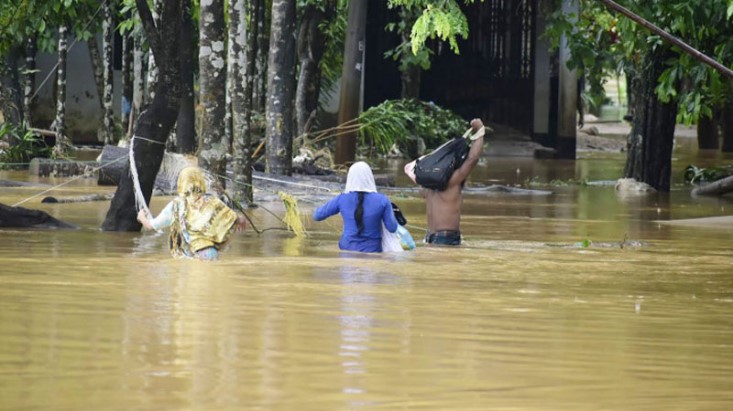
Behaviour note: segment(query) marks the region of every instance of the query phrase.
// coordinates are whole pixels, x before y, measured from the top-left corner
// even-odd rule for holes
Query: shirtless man
[[[483,125],[481,119],[473,119],[470,124],[474,134],[471,138],[473,141],[466,159],[462,165],[454,171],[445,190],[441,191],[423,188],[419,191],[425,199],[428,231],[425,237],[425,242],[429,244],[454,245],[460,245],[461,241],[460,226],[460,219],[462,199],[462,189],[465,181],[483,153],[484,134]],[[414,170],[416,160],[405,165],[404,171],[415,183],[415,175]]]

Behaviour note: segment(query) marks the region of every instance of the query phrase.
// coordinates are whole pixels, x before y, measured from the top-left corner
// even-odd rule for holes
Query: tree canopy
[[[572,53],[568,66],[580,69],[590,82],[591,90],[602,86],[602,78],[612,71],[629,73],[637,69],[645,52],[664,44],[664,39],[625,17],[612,12],[597,0],[580,0],[580,15],[567,15],[557,12],[552,15],[548,36],[556,46],[561,35],[565,34]],[[620,4],[729,68],[733,65],[733,0],[700,1],[694,0],[621,0]],[[656,93],[663,102],[678,98],[679,104],[678,122],[694,123],[702,116],[712,117],[714,109],[724,103],[733,90],[731,84],[718,71],[683,52],[673,45],[674,56],[665,62],[666,68],[659,77]]]

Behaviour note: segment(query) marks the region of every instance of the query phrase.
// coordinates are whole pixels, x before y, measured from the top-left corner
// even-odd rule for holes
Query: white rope
[[[135,140],[142,140],[157,144],[165,144],[160,142],[135,135],[130,139],[129,150],[130,173],[134,188],[134,193],[136,210],[144,210],[147,216],[152,218],[152,214],[148,206],[141,188],[139,177],[134,154],[134,144]],[[144,115],[141,112],[140,116]]]
[[[32,199],[42,195],[58,188],[64,186],[85,176],[87,173],[83,174],[75,177],[63,183],[54,186],[50,188],[32,196],[12,205],[12,207],[16,207]],[[115,163],[127,159],[123,155],[122,157],[102,165],[96,168],[92,169],[89,173],[95,172],[105,167]]]
[[[307,184],[292,182],[259,176],[253,175],[252,178],[267,181],[275,182],[284,184],[288,184],[298,186],[323,190],[330,192],[332,192],[332,190],[328,188],[324,187],[316,186]]]

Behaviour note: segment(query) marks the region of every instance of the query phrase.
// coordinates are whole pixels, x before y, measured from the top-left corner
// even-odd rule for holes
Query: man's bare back
[[[427,227],[430,232],[446,231],[453,230],[458,231],[460,228],[460,219],[462,199],[462,187],[459,185],[449,185],[444,191],[440,191],[423,188],[419,191],[426,201]]]
[[[467,157],[462,166],[455,170],[449,181],[446,189],[442,191],[422,188],[421,195],[425,198],[428,230],[428,238],[431,233],[448,232],[455,232],[459,236],[462,199],[462,188],[467,178],[477,163],[482,154],[484,141],[483,132],[479,132],[472,144]],[[473,119],[471,123],[472,132],[478,132],[484,127],[481,119]],[[414,161],[405,166],[405,173],[414,181]]]

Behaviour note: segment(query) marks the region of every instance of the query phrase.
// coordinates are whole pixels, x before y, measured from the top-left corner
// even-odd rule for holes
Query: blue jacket
[[[314,217],[315,221],[321,221],[340,212],[343,220],[343,232],[339,242],[339,249],[366,252],[382,252],[382,239],[381,230],[383,221],[388,232],[395,232],[398,225],[392,209],[391,203],[385,195],[378,193],[366,193],[363,202],[363,229],[361,235],[357,234],[358,230],[354,216],[358,201],[358,192],[342,193],[324,205],[315,210]]]

